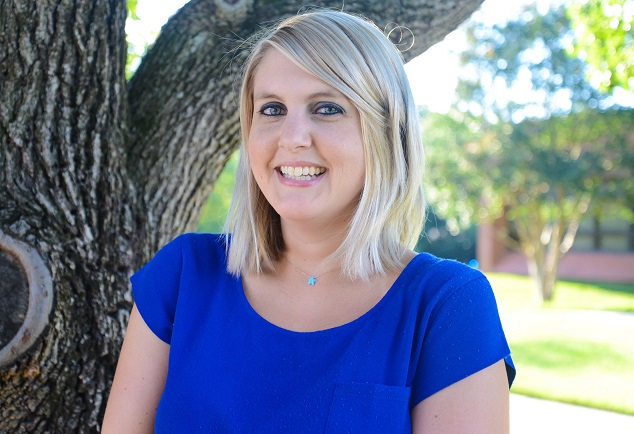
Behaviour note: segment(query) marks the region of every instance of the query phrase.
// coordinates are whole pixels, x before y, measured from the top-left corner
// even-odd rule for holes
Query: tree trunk
[[[541,263],[535,257],[526,257],[529,275],[530,275],[533,281],[534,291],[534,299],[536,304],[540,306],[544,303],[544,277],[545,273],[543,263]]]
[[[135,249],[135,233],[132,210],[137,206],[126,172],[123,150],[126,86],[123,76],[126,48],[124,28],[127,11],[125,1],[63,2],[0,1],[0,44],[2,48],[0,77],[0,228],[5,234],[30,246],[39,253],[52,277],[54,306],[43,334],[31,350],[0,371],[0,432],[71,432],[97,429],[126,321],[130,298],[127,281]],[[20,265],[28,275],[36,265],[32,261],[21,261]]]
[[[530,232],[540,234],[531,238],[520,239],[522,249],[527,261],[528,270],[534,284],[535,290],[535,299],[537,304],[541,305],[545,302],[551,300],[554,294],[554,288],[557,278],[558,267],[562,254],[560,248],[562,240],[562,235],[563,230],[560,221],[555,221],[543,222],[543,226],[534,225],[534,229]]]
[[[9,356],[0,356],[0,432],[98,432],[132,299],[128,283],[129,275],[175,234],[194,229],[202,206],[231,151],[240,143],[234,84],[244,56],[239,44],[258,29],[258,24],[296,13],[302,3],[285,1],[192,0],[169,22],[128,87],[124,79],[126,52],[124,25],[127,11],[125,0],[82,0],[42,1],[0,0],[0,211],[0,314],[0,344]],[[345,10],[365,14],[382,27],[393,21],[409,28],[417,38],[414,47],[403,54],[409,59],[419,54],[461,23],[482,1],[435,2],[430,0],[390,1],[346,1]],[[12,333],[28,347],[11,346]],[[28,328],[33,315],[44,325]],[[340,8],[341,2],[323,2]]]
[[[541,305],[545,302],[553,299],[560,261],[572,246],[582,217],[587,212],[590,201],[590,195],[582,195],[575,199],[566,199],[563,191],[560,191],[552,210],[552,215],[549,220],[545,220],[536,214],[535,217],[526,219],[521,225],[526,228],[520,232],[520,244],[527,261],[529,274],[533,279],[537,303]]]

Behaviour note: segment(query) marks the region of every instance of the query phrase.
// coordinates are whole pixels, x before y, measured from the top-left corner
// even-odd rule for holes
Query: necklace
[[[299,272],[303,275],[307,277],[307,284],[311,286],[314,286],[317,282],[318,278],[324,275],[334,271],[338,270],[340,267],[330,270],[320,274],[316,275],[316,273],[310,274],[308,274],[303,271],[289,260],[287,259],[286,259],[290,265],[291,265]]]

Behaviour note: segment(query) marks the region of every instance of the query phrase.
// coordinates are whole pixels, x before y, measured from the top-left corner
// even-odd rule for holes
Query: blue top
[[[156,414],[155,431],[159,433],[237,432],[280,433],[323,433],[354,432],[363,433],[410,432],[410,409],[434,393],[502,359],[506,361],[510,386],[515,372],[491,288],[483,274],[458,262],[440,259],[425,253],[418,254],[405,268],[385,296],[367,313],[347,324],[316,332],[295,332],[278,327],[261,317],[248,303],[240,279],[226,273],[226,252],[223,236],[204,234],[186,234],[175,239],[158,252],[155,257],[131,278],[136,304],[147,325],[161,339],[170,344],[169,366],[165,388]]]

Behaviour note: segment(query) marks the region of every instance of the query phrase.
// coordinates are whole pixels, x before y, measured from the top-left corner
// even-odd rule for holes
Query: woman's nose
[[[291,151],[295,151],[301,149],[310,147],[312,143],[310,124],[310,120],[304,114],[295,114],[293,115],[287,114],[281,127],[279,142],[279,146]]]

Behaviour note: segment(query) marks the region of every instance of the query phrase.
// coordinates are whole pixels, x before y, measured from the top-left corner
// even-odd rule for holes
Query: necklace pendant
[[[307,284],[313,286],[315,285],[317,281],[317,277],[313,276],[309,276],[307,280]]]

